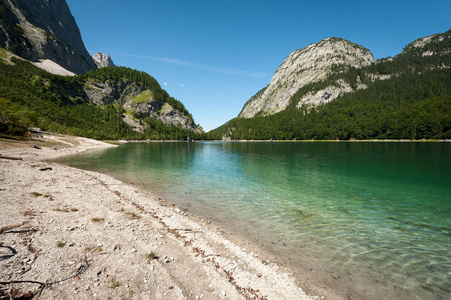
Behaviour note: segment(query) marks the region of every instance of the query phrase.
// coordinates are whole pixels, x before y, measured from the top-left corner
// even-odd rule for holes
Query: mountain
[[[101,53],[97,53],[92,57],[98,68],[107,67],[114,67],[115,65],[112,60],[110,56],[106,54]]]
[[[28,61],[0,48],[0,133],[7,134],[21,135],[29,128],[35,127],[48,131],[101,139],[164,139],[185,140],[189,137],[193,139],[202,138],[203,132],[199,126],[195,124],[192,116],[181,102],[171,97],[151,75],[124,67],[105,67],[77,76],[60,76],[49,73],[36,67]]]
[[[13,134],[23,134],[29,127],[37,127],[43,130],[64,133],[101,139],[170,139],[181,140],[201,138],[204,134],[201,128],[195,124],[192,116],[181,102],[170,96],[153,77],[146,73],[123,67],[116,67],[108,54],[96,53],[92,58],[85,48],[77,25],[64,0],[0,0],[0,133]]]
[[[283,62],[276,71],[273,76],[269,85],[254,96],[245,104],[239,116],[243,118],[251,118],[260,115],[270,115],[285,110],[289,103],[290,98],[302,87],[307,84],[325,79],[335,66],[349,66],[357,68],[369,65],[374,62],[373,56],[369,50],[361,46],[352,43],[344,39],[332,37],[324,39],[318,43],[310,45],[302,49],[292,52]],[[350,87],[342,82],[341,86],[334,90],[331,95],[337,94],[339,90],[348,92]],[[309,101],[317,105],[320,101]]]
[[[375,61],[369,50],[342,39],[330,38],[295,51],[288,56],[277,70],[268,86],[255,94],[244,106],[239,116],[216,129],[209,132],[209,139],[239,140],[244,139],[342,139],[447,139],[451,137],[451,31],[422,38],[407,45],[401,53],[392,58],[386,58]]]
[[[0,47],[6,49],[19,56],[36,63],[40,67],[59,74],[69,75],[86,73],[88,71],[97,68],[96,64],[85,48],[79,29],[71,13],[67,4],[64,0],[0,0]]]

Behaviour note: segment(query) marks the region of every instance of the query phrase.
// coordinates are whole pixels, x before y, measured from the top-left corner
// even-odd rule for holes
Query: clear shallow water
[[[64,162],[77,167],[107,173],[125,181],[138,184],[161,196],[167,201],[222,222],[233,223],[244,232],[251,233],[286,250],[295,263],[296,254],[323,263],[329,271],[349,277],[347,281],[358,295],[376,299],[383,295],[387,298],[449,299],[451,291],[451,143],[384,143],[380,142],[342,143],[331,142],[301,143],[232,143],[206,142],[202,143],[131,143],[99,153],[81,155]]]

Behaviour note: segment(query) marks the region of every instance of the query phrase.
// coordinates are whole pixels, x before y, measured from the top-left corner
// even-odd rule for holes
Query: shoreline
[[[199,217],[193,216],[174,206],[170,206],[154,195],[104,174],[72,168],[49,161],[56,158],[116,146],[85,138],[43,134],[42,138],[25,141],[0,141],[0,153],[4,156],[18,158],[22,160],[0,159],[0,188],[2,217],[0,227],[4,229],[0,236],[0,282],[23,281],[15,284],[0,285],[0,296],[16,293],[41,292],[40,299],[69,298],[86,299],[124,298],[143,299],[323,299],[325,295],[321,295],[313,288],[302,284],[289,269],[263,259],[260,249],[246,249],[238,243],[230,241],[221,229]],[[307,296],[300,285],[312,295]],[[30,147],[30,143],[36,144],[38,148]]]
[[[371,139],[367,140],[194,140],[190,141],[178,140],[125,140],[113,141],[117,144],[126,143],[173,143],[206,142],[213,142],[236,143],[253,143],[251,142],[260,143],[311,143],[322,142],[349,143],[397,143],[395,142],[404,143],[444,143],[451,142],[451,139],[424,139],[420,140],[398,139],[387,139],[383,140],[377,139]]]

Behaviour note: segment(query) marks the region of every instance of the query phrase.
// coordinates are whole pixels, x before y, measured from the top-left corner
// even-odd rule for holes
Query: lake
[[[281,263],[290,267],[301,277],[318,283],[326,288],[336,288],[338,294],[346,298],[346,293],[370,299],[449,299],[451,289],[451,143],[429,142],[225,142],[163,143],[125,143],[116,148],[65,158],[62,162],[76,167],[105,173],[148,190],[169,202],[213,221],[230,232],[245,237],[260,247],[277,255]]]

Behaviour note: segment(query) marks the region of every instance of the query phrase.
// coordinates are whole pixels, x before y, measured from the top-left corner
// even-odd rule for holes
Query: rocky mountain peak
[[[263,90],[258,93],[247,102],[240,113],[239,117],[250,118],[260,115],[270,115],[284,110],[288,105],[291,97],[302,87],[308,84],[322,80],[328,75],[333,67],[339,65],[343,65],[358,68],[369,65],[375,61],[373,56],[369,50],[361,46],[340,38],[332,37],[310,45],[302,49],[297,50],[291,53],[278,68],[274,74],[269,85]]]
[[[70,72],[77,74],[81,74],[97,67],[92,58],[87,51],[82,40],[79,29],[75,21],[65,0],[4,0],[0,2],[0,10],[1,14],[0,23],[0,47],[5,48],[13,52],[21,57],[34,62],[40,62],[49,60],[60,67]]]
[[[107,67],[115,67],[115,65],[112,60],[110,56],[106,54],[101,53],[97,53],[92,57],[98,68]]]

